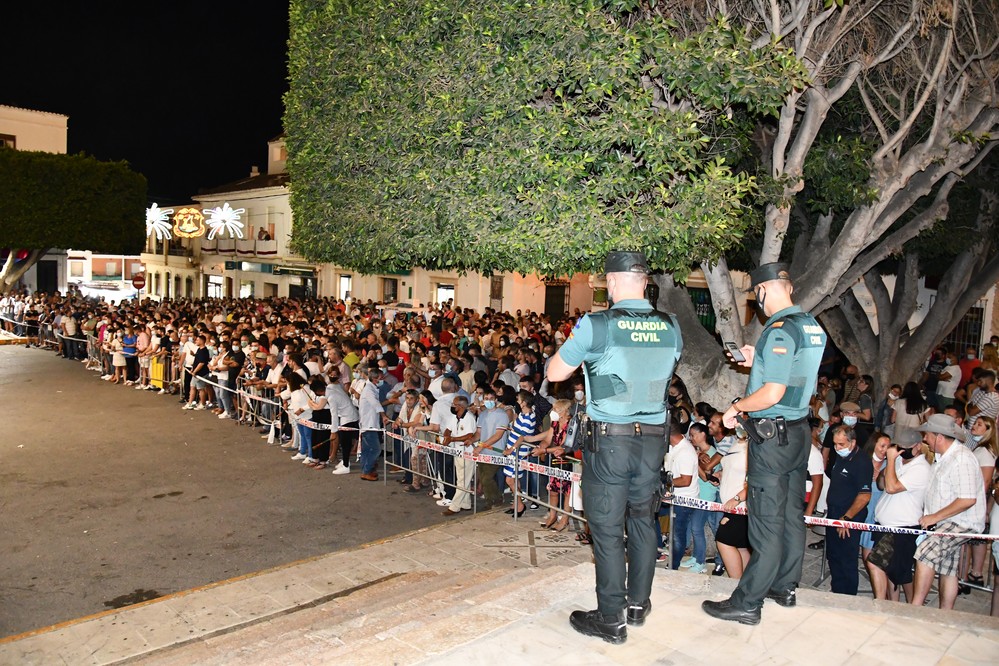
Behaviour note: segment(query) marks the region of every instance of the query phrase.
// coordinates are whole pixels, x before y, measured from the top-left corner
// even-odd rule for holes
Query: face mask
[[[900,457],[907,460],[913,458],[916,454],[915,447],[908,449],[900,449],[899,453]]]
[[[507,343],[506,342],[501,340],[500,343],[500,347],[505,347]]]
[[[585,399],[585,395],[584,391],[578,390],[574,392],[574,397],[577,402],[581,402]]]
[[[888,397],[889,397],[889,399],[894,401],[899,399],[899,395],[895,393],[890,393]]]
[[[878,463],[882,462],[885,458],[878,456],[876,453],[872,455],[872,459],[873,461]]]
[[[496,402],[493,400],[486,400],[485,399],[484,404],[487,409],[492,409],[496,406]]]
[[[844,424],[851,427],[856,425],[858,421],[858,417],[854,416],[844,416],[842,420]]]
[[[433,378],[436,377],[437,373],[436,369],[430,369],[428,372],[429,377]]]
[[[560,414],[553,410],[550,413],[550,418],[552,423],[554,423],[560,420]]]
[[[973,434],[970,438],[973,442],[978,443],[982,441],[983,437],[982,435]]]
[[[852,452],[852,450],[848,449],[836,449],[836,454],[842,458],[845,458],[849,456]]]
[[[975,355],[973,354],[967,354],[966,358],[969,360],[973,360],[975,359]]]
[[[458,413],[456,408],[451,406],[450,411],[453,415],[457,415]]]

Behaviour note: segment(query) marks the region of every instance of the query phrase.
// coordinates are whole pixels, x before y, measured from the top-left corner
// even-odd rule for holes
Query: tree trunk
[[[744,394],[748,372],[729,362],[717,340],[705,330],[697,316],[686,288],[674,283],[669,275],[657,275],[653,278],[660,288],[658,309],[675,314],[679,321],[684,348],[677,373],[685,383],[692,400],[707,402],[717,408],[724,407],[732,398]]]
[[[15,257],[17,250],[11,247],[8,257],[0,271],[0,294],[7,293],[13,290],[19,279],[47,253],[49,248],[31,250],[27,258],[15,267]]]

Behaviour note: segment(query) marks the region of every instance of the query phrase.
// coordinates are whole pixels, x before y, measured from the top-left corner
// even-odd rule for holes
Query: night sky
[[[149,200],[169,203],[188,199],[199,191],[247,176],[254,164],[266,170],[266,141],[281,133],[282,97],[287,88],[288,0],[218,0],[154,2],[49,2],[30,0],[4,4],[4,34],[0,42],[0,104],[69,115],[68,152],[83,152],[105,160],[125,160],[148,179]]]

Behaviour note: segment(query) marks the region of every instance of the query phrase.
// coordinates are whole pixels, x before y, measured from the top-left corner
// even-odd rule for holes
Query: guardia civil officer
[[[651,609],[650,595],[657,554],[657,537],[654,522],[668,430],[667,412],[668,389],[683,345],[675,317],[655,310],[644,295],[649,270],[645,256],[639,252],[609,252],[605,262],[608,298],[614,303],[609,310],[584,316],[550,363],[546,373],[550,382],[565,381],[582,363],[586,385],[588,425],[584,433],[583,502],[593,542],[596,576],[597,610],[572,612],[569,623],[578,631],[618,645],[627,639],[627,624],[642,625]],[[624,537],[626,526],[628,535],[626,564]]]
[[[747,345],[740,349],[746,360],[740,364],[751,369],[746,396],[735,399],[722,418],[726,427],[734,427],[743,413],[749,417],[742,422],[750,437],[747,474],[749,539],[753,554],[736,590],[724,601],[703,601],[702,607],[710,616],[752,625],[760,622],[763,599],[769,598],[783,606],[795,606],[795,590],[800,579],[805,540],[803,516],[805,477],[810,444],[810,429],[807,421],[809,401],[815,391],[818,371],[826,342],[826,334],[813,317],[794,305],[791,299],[793,289],[785,263],[767,263],[750,273],[757,304],[768,318],[763,331],[755,347]]]

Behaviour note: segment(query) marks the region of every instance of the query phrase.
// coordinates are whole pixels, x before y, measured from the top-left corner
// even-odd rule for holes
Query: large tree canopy
[[[287,125],[296,246],[307,256],[367,271],[421,266],[560,274],[593,270],[610,247],[645,249],[654,266],[682,278],[697,264],[708,279],[721,337],[739,342],[755,339],[754,328],[739,321],[729,259],[749,266],[778,259],[791,260],[798,302],[821,317],[837,343],[881,381],[910,377],[956,316],[999,278],[999,258],[989,242],[960,252],[917,332],[907,331],[918,275],[918,236],[947,218],[953,189],[988,156],[999,130],[996,82],[999,71],[999,0],[641,0],[504,2],[406,1],[293,0]],[[684,287],[660,275],[662,305],[680,314],[690,363],[682,370],[695,386],[715,386],[719,398],[741,390],[744,380],[725,364],[715,338],[700,327]],[[878,310],[872,327],[853,291],[865,285]],[[977,225],[993,224],[995,197],[982,195]],[[893,294],[880,283],[886,261],[900,274]]]
[[[8,260],[0,271],[0,292],[9,289],[32,264],[50,248],[58,247],[118,254],[137,254],[143,246],[144,210],[146,203],[146,179],[121,162],[102,162],[86,156],[0,149],[0,248],[10,248]],[[30,250],[27,260],[15,265],[15,252],[18,248]]]
[[[488,0],[470,5],[461,0],[407,1],[302,0],[291,3],[290,84],[286,115],[296,246],[303,255],[368,272],[424,267],[571,274],[598,268],[609,248],[645,249],[653,267],[686,273],[693,261],[714,259],[740,237],[749,220],[743,214],[752,179],[729,168],[742,154],[743,116],[733,117],[732,108],[774,114],[793,89],[806,85],[803,66],[780,44],[753,45],[720,16],[688,39],[675,40],[666,16],[637,21],[606,11],[601,2]]]

